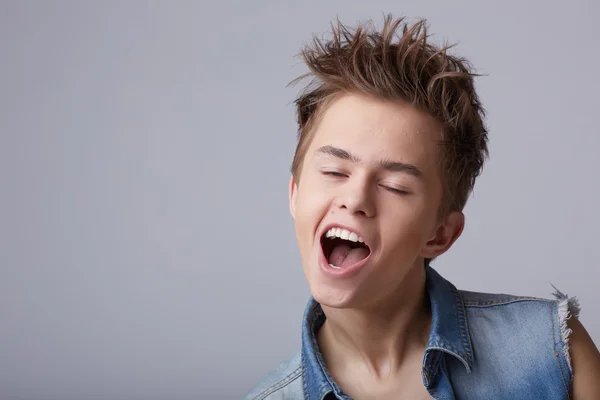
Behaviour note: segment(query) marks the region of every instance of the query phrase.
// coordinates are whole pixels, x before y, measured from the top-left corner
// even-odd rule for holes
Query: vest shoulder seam
[[[504,298],[493,300],[482,301],[478,300],[470,300],[464,299],[463,302],[464,306],[468,308],[483,308],[511,304],[521,302],[532,302],[549,303],[553,303],[556,301],[547,299],[532,297],[512,297],[510,298]]]

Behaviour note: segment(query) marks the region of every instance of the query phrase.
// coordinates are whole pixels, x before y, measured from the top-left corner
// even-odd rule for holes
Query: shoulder
[[[243,400],[291,400],[304,398],[302,384],[302,363],[300,350],[293,357],[283,362],[276,368],[271,371],[263,378],[244,396]]]
[[[560,333],[560,323],[565,324],[561,317],[563,305],[558,299],[553,300],[526,296],[520,296],[504,294],[497,294],[460,291],[464,306],[471,335],[477,342],[477,339],[488,341],[493,337],[498,340],[502,338],[522,341],[528,338],[535,339],[535,334],[545,334]],[[521,333],[528,337],[518,338]]]
[[[484,353],[492,357],[497,350],[505,362],[511,362],[513,357],[522,365],[528,362],[537,363],[540,355],[545,354],[544,349],[555,347],[561,347],[561,338],[566,339],[567,332],[566,321],[568,315],[561,314],[563,305],[559,299],[554,300],[525,296],[460,291],[463,301],[470,338],[475,351],[479,350],[480,360]]]
[[[571,355],[574,375],[573,382],[573,399],[587,399],[594,398],[600,391],[600,353],[585,328],[577,318],[571,318],[568,322],[568,326],[571,331],[571,337],[569,341],[569,351]]]
[[[573,372],[570,360],[568,341],[571,331],[567,324],[569,319],[578,315],[579,307],[576,299],[568,297],[557,290],[554,295],[555,299],[548,299],[526,296],[459,291],[463,302],[471,343],[475,357],[472,376],[461,378],[464,382],[482,379],[486,381],[487,390],[491,391],[499,398],[519,398],[516,393],[544,393],[543,399],[562,398],[570,393]]]
[[[571,317],[578,317],[580,310],[579,304],[576,298],[568,296],[556,289],[553,299],[549,299],[527,296],[521,296],[506,294],[498,294],[464,291],[459,291],[470,326],[484,328],[489,325],[493,325],[494,329],[505,327],[507,330],[501,329],[504,333],[515,332],[515,329],[519,330],[526,329],[531,333],[538,331],[555,332],[560,339],[566,341],[571,331],[566,324]],[[539,328],[531,331],[535,327]]]
[[[527,352],[534,358],[541,353],[542,347],[551,343],[565,358],[569,364],[568,342],[571,331],[567,325],[568,320],[573,317],[577,317],[579,313],[579,306],[576,298],[570,298],[557,290],[554,295],[555,299],[547,299],[528,296],[520,296],[505,294],[496,294],[460,291],[464,306],[473,345],[479,344],[491,348],[498,346],[503,352],[508,351],[504,346],[508,345],[520,354],[522,359],[523,352]],[[570,364],[567,369],[571,370]]]

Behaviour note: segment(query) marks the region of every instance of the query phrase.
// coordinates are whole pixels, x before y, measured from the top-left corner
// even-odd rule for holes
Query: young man
[[[314,82],[296,100],[300,134],[289,186],[290,201],[304,272],[312,294],[304,316],[301,348],[296,356],[281,365],[247,394],[246,399],[260,400],[389,399],[600,399],[600,355],[577,318],[578,304],[557,291],[556,300],[550,300],[459,291],[429,266],[430,261],[448,250],[461,234],[464,224],[463,209],[487,155],[487,134],[483,118],[484,112],[474,88],[473,76],[466,62],[427,42],[424,21],[412,25],[388,17],[379,32],[367,24],[351,31],[339,23],[330,42],[317,41],[302,53]]]

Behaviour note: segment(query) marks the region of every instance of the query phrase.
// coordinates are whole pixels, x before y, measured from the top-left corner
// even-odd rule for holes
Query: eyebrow
[[[381,167],[386,170],[394,172],[402,172],[417,177],[422,177],[422,172],[414,165],[385,159],[378,161]],[[333,156],[340,159],[351,161],[355,163],[360,163],[361,161],[359,157],[343,149],[328,145],[317,148],[317,153]]]

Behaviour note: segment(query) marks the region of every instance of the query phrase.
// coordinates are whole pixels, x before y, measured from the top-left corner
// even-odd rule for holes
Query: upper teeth
[[[359,242],[363,243],[364,239],[356,233],[346,229],[334,227],[330,229],[326,232],[326,237],[337,237],[345,240],[349,240],[355,242]]]

